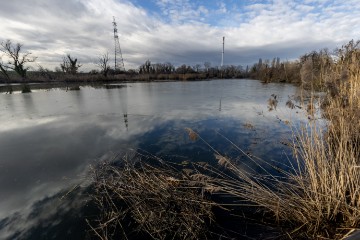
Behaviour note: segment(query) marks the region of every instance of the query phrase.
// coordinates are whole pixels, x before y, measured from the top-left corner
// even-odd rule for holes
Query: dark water
[[[85,186],[90,164],[95,164],[110,155],[139,149],[171,161],[200,161],[215,162],[212,149],[201,140],[194,141],[190,140],[184,128],[190,128],[197,132],[214,149],[233,158],[241,165],[245,158],[233,145],[237,145],[247,153],[272,161],[287,161],[291,153],[290,149],[281,143],[290,138],[291,130],[285,121],[290,121],[296,126],[301,122],[306,120],[306,116],[286,108],[285,102],[298,91],[295,86],[282,84],[265,84],[252,80],[215,80],[217,81],[182,82],[127,83],[125,87],[112,89],[85,87],[81,87],[79,91],[66,91],[58,89],[21,94],[0,94],[0,239],[85,239],[88,228],[84,219],[92,214],[87,204],[87,197],[75,190]],[[276,110],[269,111],[267,103],[272,94],[277,95],[278,105]]]

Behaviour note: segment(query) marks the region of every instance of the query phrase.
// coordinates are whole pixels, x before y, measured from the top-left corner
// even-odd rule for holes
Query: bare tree
[[[101,72],[106,78],[110,70],[109,59],[110,61],[108,53],[106,53],[104,54],[103,55],[99,57],[97,65],[100,69]]]
[[[30,57],[31,53],[30,52],[22,53],[21,52],[22,44],[18,43],[14,45],[12,44],[11,40],[5,40],[7,41],[1,43],[1,47],[0,50],[3,54],[6,58],[8,62],[6,63],[1,62],[0,65],[0,69],[3,74],[8,78],[9,76],[7,74],[7,70],[12,70],[19,74],[25,80],[27,71],[30,67],[26,67],[25,64],[28,63],[34,62],[36,59],[36,57]]]
[[[3,75],[4,75],[7,80],[10,80],[10,78],[7,71],[8,70],[4,67],[4,63],[2,62],[0,62],[0,70]]]
[[[146,62],[139,67],[139,73],[142,74],[147,73],[151,73],[153,70],[153,68],[150,60],[147,60]]]
[[[48,80],[52,80],[54,78],[52,74],[51,73],[53,72],[48,69],[43,67],[44,66],[38,65],[38,72],[39,76],[41,76],[47,78]]]
[[[209,72],[209,70],[211,67],[211,63],[209,62],[205,62],[204,65],[205,71],[208,72]]]
[[[193,67],[194,71],[195,70],[198,74],[201,69],[201,65],[199,64],[195,64]]]
[[[74,75],[78,72],[78,68],[79,68],[83,65],[78,64],[77,62],[77,58],[73,59],[70,55],[69,53],[66,58],[65,56],[63,59],[63,63],[61,65],[60,63],[61,70],[65,73],[73,74]]]

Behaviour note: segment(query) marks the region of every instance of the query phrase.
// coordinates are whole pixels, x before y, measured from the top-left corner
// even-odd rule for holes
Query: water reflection
[[[127,131],[128,131],[128,101],[127,88],[125,88],[121,93],[119,97],[120,97],[121,109],[121,111],[123,115],[124,119],[124,123]]]
[[[79,90],[73,91],[72,91],[70,95],[75,99],[74,103],[76,102],[79,108],[82,109],[84,106],[84,102],[83,91],[80,91],[80,87]]]
[[[283,154],[290,154],[290,150],[279,142],[289,139],[291,132],[284,120],[291,119],[295,125],[307,119],[285,107],[287,96],[295,94],[296,88],[290,85],[276,84],[263,85],[259,82],[250,80],[223,80],[205,82],[133,83],[121,88],[96,89],[82,86],[80,91],[41,91],[28,94],[0,95],[1,120],[0,133],[0,239],[12,238],[39,239],[39,231],[46,236],[56,229],[50,224],[64,221],[70,223],[73,219],[65,213],[69,211],[66,205],[81,209],[74,200],[84,197],[75,194],[70,202],[63,202],[51,212],[59,219],[44,215],[60,196],[84,180],[90,164],[95,164],[110,152],[121,154],[129,149],[138,149],[171,161],[215,162],[213,150],[209,146],[232,158],[241,166],[257,169],[257,166],[248,161],[248,157],[237,150],[237,146],[242,148],[246,154],[252,154],[271,161],[280,161],[288,158]],[[272,94],[276,94],[278,103],[275,111],[267,112],[267,101]],[[85,225],[83,221],[83,228],[78,228],[82,237],[73,232],[66,239],[83,239],[85,235]],[[205,141],[189,139],[187,128],[194,130]],[[54,239],[63,239],[63,237],[54,233]],[[64,231],[76,231],[71,229],[64,226]]]
[[[83,220],[92,216],[89,214],[97,214],[96,207],[89,202],[85,189],[78,188],[69,193],[61,191],[51,196],[47,196],[36,202],[26,211],[23,211],[22,214],[16,213],[0,221],[1,232],[0,239],[45,239],[91,239],[89,231],[79,231],[79,229],[88,229],[87,223]]]

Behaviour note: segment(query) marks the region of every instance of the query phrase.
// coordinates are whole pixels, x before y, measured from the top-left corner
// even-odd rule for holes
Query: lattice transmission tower
[[[115,50],[115,71],[125,71],[125,68],[123,60],[122,53],[119,40],[117,29],[117,24],[115,20],[115,17],[113,17],[114,36]]]
[[[223,68],[224,60],[224,56],[225,42],[225,36],[223,36],[223,43],[222,48],[223,46],[222,51],[222,55],[221,64],[221,68]]]

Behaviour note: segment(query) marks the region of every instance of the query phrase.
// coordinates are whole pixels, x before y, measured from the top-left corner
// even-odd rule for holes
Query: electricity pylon
[[[115,17],[113,17],[114,36],[115,50],[115,71],[117,72],[121,71],[125,71],[125,68],[122,55],[119,39],[117,29],[117,24],[115,20]]]

